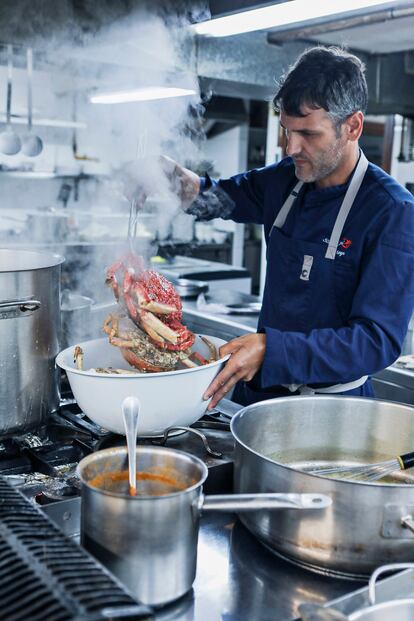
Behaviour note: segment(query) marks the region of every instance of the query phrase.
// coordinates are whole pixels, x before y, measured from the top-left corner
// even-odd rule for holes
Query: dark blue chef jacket
[[[414,197],[381,169],[370,163],[345,224],[335,260],[325,259],[325,252],[336,218],[349,183],[321,189],[305,183],[281,229],[272,228],[275,217],[297,181],[291,157],[277,164],[216,181],[207,177],[202,180],[200,197],[191,211],[203,219],[223,217],[242,223],[263,224],[267,246],[267,274],[262,308],[257,331],[266,333],[266,353],[261,370],[251,382],[238,384],[233,400],[245,404],[271,397],[294,394],[282,385],[305,384],[316,388],[353,381],[364,375],[370,375],[392,364],[399,355],[414,306]],[[314,259],[309,281],[300,279],[304,254],[311,254]],[[346,393],[369,396],[374,394],[369,380],[362,386]]]

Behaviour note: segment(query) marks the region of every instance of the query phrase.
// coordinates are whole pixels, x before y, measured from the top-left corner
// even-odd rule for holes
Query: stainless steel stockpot
[[[0,249],[0,437],[30,430],[42,425],[50,412],[56,410],[59,402],[57,372],[54,361],[59,350],[60,312],[60,268],[63,258],[54,254],[24,251],[15,249]]]
[[[90,336],[91,326],[91,309],[94,301],[89,297],[74,293],[66,289],[62,292],[60,305],[61,315],[61,326],[60,345],[62,349],[66,348],[73,344],[86,340]]]
[[[410,561],[414,560],[414,479],[407,478],[408,483],[395,478],[393,483],[360,483],[317,476],[305,471],[317,464],[342,463],[351,461],[376,462],[414,449],[414,408],[396,403],[364,398],[336,396],[305,396],[275,399],[254,404],[243,409],[234,416],[230,425],[236,442],[235,455],[235,491],[239,493],[260,492],[317,492],[331,496],[333,503],[325,512],[315,513],[305,521],[294,520],[291,512],[286,511],[277,516],[269,512],[241,514],[240,518],[250,531],[271,549],[310,569],[352,577],[366,576],[383,563]]]
[[[82,544],[126,585],[141,602],[153,606],[164,605],[180,597],[190,590],[196,574],[197,542],[200,513],[208,510],[254,512],[265,509],[288,509],[289,513],[299,510],[306,520],[315,511],[322,511],[331,503],[330,499],[319,494],[283,494],[202,496],[202,486],[207,476],[207,467],[200,459],[178,450],[149,446],[140,447],[136,450],[137,472],[142,477],[138,481],[138,496],[129,496],[126,489],[120,493],[112,487],[112,482],[120,472],[127,472],[127,449],[118,447],[102,450],[85,457],[79,464],[78,473],[82,481],[81,534]],[[175,484],[162,490],[148,475],[173,479]],[[101,477],[108,477],[109,487]]]

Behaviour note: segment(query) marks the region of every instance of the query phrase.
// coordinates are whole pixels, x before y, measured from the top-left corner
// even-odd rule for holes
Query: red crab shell
[[[141,258],[134,255],[128,255],[107,269],[107,282],[113,289],[116,299],[124,304],[129,316],[134,323],[145,331],[150,341],[159,348],[174,351],[179,351],[187,349],[193,345],[196,336],[181,323],[182,315],[182,306],[180,297],[170,282],[161,274],[153,270],[142,270],[143,263]],[[120,285],[122,277],[122,288]]]

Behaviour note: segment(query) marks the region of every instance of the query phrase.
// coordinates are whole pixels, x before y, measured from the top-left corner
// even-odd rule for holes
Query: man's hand
[[[172,191],[180,198],[182,204],[182,208],[185,209],[197,198],[200,190],[200,179],[198,175],[190,170],[183,167],[167,156],[161,156],[160,159],[163,170],[170,182]]]
[[[134,202],[138,210],[142,209],[148,195],[156,193],[174,193],[181,203],[181,207],[185,209],[190,206],[199,193],[200,187],[200,179],[198,175],[190,170],[183,167],[167,156],[143,158],[124,164],[121,170],[114,171],[113,178],[116,190],[130,202]]]
[[[216,405],[235,384],[240,380],[250,381],[254,376],[262,365],[265,354],[266,340],[266,335],[261,333],[244,335],[233,340],[221,347],[219,353],[221,357],[231,353],[230,358],[223,369],[212,382],[202,397],[206,400],[212,396],[212,400],[209,404],[208,409],[213,409]]]

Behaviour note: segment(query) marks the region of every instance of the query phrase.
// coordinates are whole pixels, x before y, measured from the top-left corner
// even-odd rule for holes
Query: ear
[[[357,111],[348,117],[345,122],[345,132],[347,137],[349,141],[357,141],[360,137],[363,129],[363,125],[364,117],[362,111]]]

